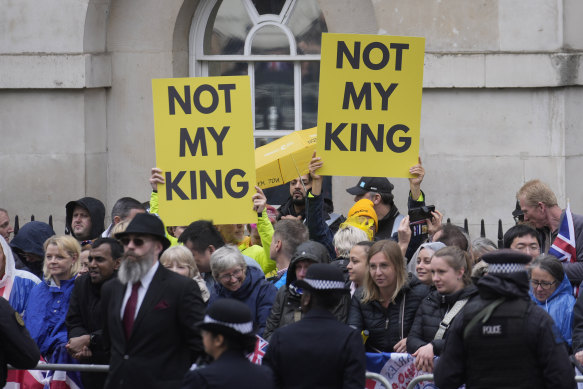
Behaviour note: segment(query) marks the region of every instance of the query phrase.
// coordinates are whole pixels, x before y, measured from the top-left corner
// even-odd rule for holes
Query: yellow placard
[[[418,163],[422,85],[425,38],[412,37],[328,33],[322,35],[322,47],[318,115],[318,131],[317,154],[323,158],[324,165],[318,172],[324,175],[394,177],[410,177],[409,168]]]
[[[248,76],[224,77],[152,79],[155,130],[156,164],[163,172],[166,184],[159,186],[159,214],[166,225],[183,226],[200,219],[211,220],[216,224],[252,223],[258,219],[253,209],[252,197],[255,192],[255,172],[250,80]]]

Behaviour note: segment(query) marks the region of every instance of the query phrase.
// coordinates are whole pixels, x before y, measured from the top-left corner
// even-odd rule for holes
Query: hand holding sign
[[[261,214],[266,207],[267,201],[266,197],[264,193],[260,187],[256,186],[255,185],[256,193],[252,196],[253,202],[253,210],[259,214]]]
[[[323,162],[321,158],[316,156],[316,152],[314,151],[312,158],[308,167],[310,175],[312,180],[312,184],[311,193],[316,196],[320,195],[322,190],[322,184],[323,180],[321,176],[315,172],[323,166]]]
[[[424,177],[425,172],[420,156],[418,159],[418,164],[413,166],[409,169],[409,173],[414,176],[409,178],[411,194],[412,200],[416,200],[420,197],[421,193],[420,187]]]
[[[158,184],[165,184],[165,181],[162,175],[162,170],[156,167],[155,167],[151,169],[151,176],[149,180],[150,183],[153,191],[157,192],[158,188]]]

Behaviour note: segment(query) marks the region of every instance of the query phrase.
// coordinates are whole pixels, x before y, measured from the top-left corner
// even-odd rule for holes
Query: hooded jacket
[[[16,269],[13,254],[11,248],[2,236],[0,236],[0,243],[5,259],[5,274],[0,280],[0,289],[3,289],[1,296],[8,301],[14,310],[19,313],[23,314],[31,291],[41,280],[30,272]]]
[[[565,273],[565,276],[561,283],[546,301],[539,301],[534,295],[531,288],[529,292],[530,297],[535,303],[546,311],[552,318],[564,341],[571,347],[572,341],[573,309],[575,303],[575,299],[572,294],[573,289],[568,278]]]
[[[43,246],[45,241],[50,237],[55,235],[55,233],[51,226],[45,223],[37,221],[31,221],[23,226],[15,237],[11,240],[10,245],[14,251],[18,253],[20,261],[24,264],[23,270],[28,270],[39,278],[43,278],[43,261],[35,262],[28,262],[24,256],[20,255],[22,253],[32,253],[44,259],[44,250]]]
[[[390,303],[386,309],[378,300],[362,303],[363,289],[358,289],[353,296],[348,319],[348,324],[359,332],[366,330],[370,333],[365,345],[367,352],[392,352],[395,345],[402,339],[407,337],[413,323],[419,305],[429,292],[429,287],[423,284],[415,277],[411,275],[408,281],[399,292],[394,302]]]
[[[434,339],[440,325],[446,314],[454,305],[457,301],[476,296],[478,292],[477,288],[472,284],[457,292],[447,295],[443,295],[434,289],[424,298],[419,307],[407,339],[407,352],[412,354],[421,347],[429,343],[433,345],[434,355],[439,356],[445,343],[445,339],[447,335],[447,330],[443,339]]]
[[[313,263],[329,263],[330,259],[328,252],[325,246],[317,242],[312,241],[308,241],[299,245],[294,255],[291,260],[286,275],[286,284],[279,289],[267,321],[265,331],[263,336],[267,341],[276,329],[298,321],[303,317],[300,304],[301,294],[301,290],[294,285],[297,279],[296,268],[299,261],[307,260]],[[347,294],[334,309],[332,313],[341,322],[345,323],[347,318],[349,306],[349,295]]]
[[[240,288],[233,292],[224,287],[220,282],[215,283],[215,293],[211,293],[208,305],[210,307],[218,298],[232,298],[244,302],[248,306],[251,311],[257,335],[262,335],[265,328],[265,324],[276,295],[277,290],[272,284],[265,280],[263,272],[259,268],[248,266],[246,272],[246,276]]]
[[[99,200],[91,197],[85,197],[75,201],[70,201],[66,206],[66,229],[71,232],[71,235],[77,239],[72,229],[72,219],[74,210],[77,205],[85,209],[89,212],[91,220],[91,228],[89,240],[99,238],[105,229],[104,224],[105,210],[104,204]]]

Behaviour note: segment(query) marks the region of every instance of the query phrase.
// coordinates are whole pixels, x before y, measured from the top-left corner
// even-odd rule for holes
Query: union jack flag
[[[569,204],[568,204],[559,228],[558,234],[551,246],[548,253],[556,257],[563,262],[574,262],[577,260],[574,227],[572,215]]]
[[[257,335],[256,336],[256,343],[254,351],[247,356],[250,361],[255,364],[260,365],[262,364],[262,360],[265,353],[269,344],[266,340],[261,337]]]

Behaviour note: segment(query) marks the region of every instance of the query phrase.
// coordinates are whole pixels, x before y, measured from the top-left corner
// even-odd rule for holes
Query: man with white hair
[[[185,373],[203,352],[200,335],[193,325],[203,319],[204,306],[199,287],[193,280],[173,272],[159,265],[158,257],[171,244],[165,236],[164,225],[156,215],[141,213],[134,217],[125,231],[115,235],[125,248],[117,278],[105,284],[102,290],[102,315],[107,318],[104,328],[104,340],[111,353],[110,368],[105,388],[178,388]]]

